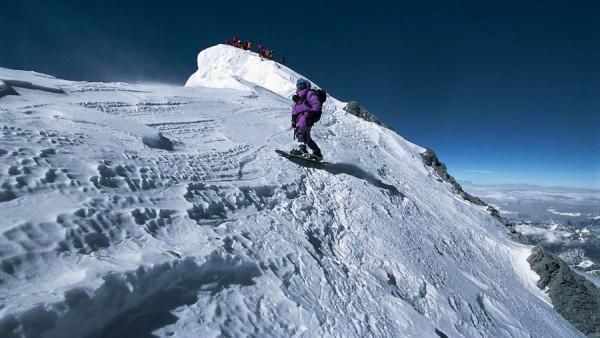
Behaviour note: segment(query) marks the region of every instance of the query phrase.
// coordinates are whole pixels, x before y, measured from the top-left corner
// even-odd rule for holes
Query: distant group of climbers
[[[228,38],[225,39],[225,44],[229,45],[246,50],[250,50],[252,46],[252,41],[248,40],[242,42],[240,39],[234,36],[232,39]]]
[[[225,44],[246,50],[252,51],[252,40],[247,40],[243,41],[235,36],[232,38],[225,38]],[[270,60],[274,60],[275,52],[271,49],[267,49],[260,43],[256,52],[262,57]],[[281,57],[279,60],[279,63],[284,64],[285,62],[285,57]]]

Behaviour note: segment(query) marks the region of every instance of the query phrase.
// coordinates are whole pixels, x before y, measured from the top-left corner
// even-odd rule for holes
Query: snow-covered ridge
[[[547,296],[534,285],[538,277],[526,262],[532,248],[509,240],[502,226],[484,210],[454,194],[452,185],[439,179],[435,170],[424,165],[420,153],[424,148],[408,142],[394,132],[345,113],[334,101],[313,132],[331,165],[318,168],[296,164],[275,155],[273,148],[289,149],[293,144],[289,122],[290,96],[297,73],[271,62],[257,60],[248,52],[220,45],[205,52],[200,73],[187,88],[109,83],[72,82],[42,77],[32,73],[0,69],[0,77],[61,88],[67,95],[23,89],[18,95],[0,98],[0,235],[1,286],[0,336],[138,336],[215,337],[219,336],[470,337],[582,336],[552,309]],[[143,137],[159,133],[172,141],[172,151],[148,146]],[[255,73],[253,67],[267,67]]]
[[[310,81],[314,88],[321,88],[318,84],[280,63],[260,57],[257,53],[227,45],[221,44],[205,49],[199,53],[197,59],[198,70],[186,81],[185,87],[203,87],[249,91],[258,95],[266,95],[277,94],[274,98],[291,103],[290,99],[295,92],[295,86],[297,79],[304,78]],[[324,111],[333,112],[340,110],[347,105],[328,94],[328,98],[324,106]]]
[[[216,88],[225,88],[249,91],[246,81],[264,88],[268,89],[285,97],[291,96],[295,89],[295,81],[302,76],[285,66],[273,61],[261,58],[257,53],[226,45],[217,45],[200,52],[197,59],[198,69],[187,81],[185,87],[191,87],[196,86]]]

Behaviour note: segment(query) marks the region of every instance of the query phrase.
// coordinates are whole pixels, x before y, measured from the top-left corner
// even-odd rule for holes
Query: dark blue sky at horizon
[[[326,2],[237,1],[215,2],[173,1],[32,1],[24,0],[3,5],[0,18],[5,31],[0,36],[0,67],[38,71],[66,79],[94,81],[161,82],[182,85],[195,70],[197,53],[234,35],[275,49],[277,57],[286,56],[286,65],[313,80],[341,101],[356,100],[410,141],[434,149],[456,179],[482,183],[524,183],[544,185],[600,188],[600,18],[600,1],[416,1]]]

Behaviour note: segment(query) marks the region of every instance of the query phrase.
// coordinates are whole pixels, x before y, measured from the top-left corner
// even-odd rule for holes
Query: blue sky
[[[188,1],[34,1],[22,0],[3,5],[0,18],[5,30],[0,36],[0,66],[48,73],[65,79],[111,81],[149,81],[182,84],[195,70],[196,53],[233,35],[264,44],[286,58],[288,66],[312,79],[337,98],[345,101],[356,100],[412,142],[432,148],[457,179],[483,183],[525,183],[542,185],[600,188],[600,14],[600,1],[404,1],[336,2],[230,1],[220,2]]]

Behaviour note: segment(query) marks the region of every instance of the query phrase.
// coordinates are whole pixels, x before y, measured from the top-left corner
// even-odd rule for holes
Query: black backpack
[[[322,108],[318,111],[311,111],[310,110],[308,122],[309,120],[309,127],[310,127],[320,120],[322,113]],[[319,102],[323,105],[327,98],[327,95],[325,91],[321,89],[316,89],[312,91],[317,95],[318,99],[319,97]]]

